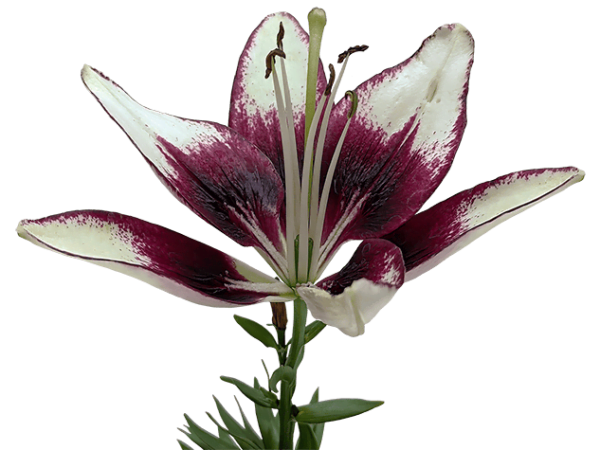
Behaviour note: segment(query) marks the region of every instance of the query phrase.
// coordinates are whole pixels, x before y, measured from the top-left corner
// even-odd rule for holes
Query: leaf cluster
[[[276,340],[267,328],[249,319],[238,316],[234,316],[237,323],[251,336],[269,348],[273,348],[277,351],[281,366],[270,375],[267,373],[268,380],[267,387],[262,387],[255,377],[252,385],[231,377],[221,376],[222,380],[233,385],[247,398],[253,402],[259,430],[255,431],[236,398],[241,418],[241,423],[228,412],[215,396],[214,399],[222,424],[207,412],[208,417],[217,426],[217,434],[210,433],[185,414],[186,425],[180,430],[195,444],[203,450],[233,450],[277,449],[287,436],[291,445],[296,424],[299,432],[295,447],[296,450],[315,450],[320,448],[323,436],[325,423],[344,419],[361,414],[384,403],[355,399],[343,399],[320,401],[318,388],[308,404],[300,406],[291,405],[291,427],[286,425],[285,435],[280,436],[281,429],[280,410],[283,417],[289,417],[291,398],[295,390],[297,369],[301,363],[304,353],[304,345],[316,337],[326,326],[317,320],[301,330],[301,339],[287,343],[282,339]],[[195,450],[188,443],[178,440],[182,450]]]

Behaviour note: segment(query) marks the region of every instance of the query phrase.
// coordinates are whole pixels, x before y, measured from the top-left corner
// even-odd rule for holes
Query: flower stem
[[[281,393],[279,406],[280,428],[280,450],[291,450],[293,445],[293,439],[294,425],[292,415],[292,399],[295,388],[296,382],[295,378],[292,382],[282,381],[281,386]],[[307,313],[307,306],[303,300],[297,298],[294,302],[294,312],[292,337],[290,345],[290,352],[284,364],[297,371],[301,359],[300,356],[305,343],[305,332]]]
[[[279,412],[280,422],[280,441],[279,450],[291,450],[293,442],[292,437],[291,406],[291,387],[289,382],[283,381],[281,384],[281,396]],[[283,400],[288,398],[288,401]]]

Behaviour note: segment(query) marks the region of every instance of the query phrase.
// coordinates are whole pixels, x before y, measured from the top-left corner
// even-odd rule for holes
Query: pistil
[[[328,256],[330,242],[329,238],[323,252],[320,246],[326,209],[334,172],[350,123],[358,104],[356,94],[350,91],[345,94],[350,97],[352,102],[347,121],[336,146],[322,190],[320,192],[321,167],[328,126],[336,94],[347,65],[349,54],[366,50],[368,46],[359,46],[351,47],[339,55],[338,63],[344,63],[336,80],[334,67],[330,65],[330,79],[324,92],[315,108],[319,66],[319,57],[322,35],[326,20],[324,10],[314,8],[309,15],[310,40],[309,45],[305,114],[305,141],[302,174],[299,167],[293,108],[285,64],[285,56],[283,42],[285,31],[281,22],[277,38],[277,48],[268,54],[266,64],[266,79],[272,74],[280,129],[284,160],[286,203],[286,244],[287,282],[292,288],[299,283],[314,282],[324,267],[323,262]],[[280,73],[276,67],[276,57],[280,61]],[[319,133],[316,145],[317,129]]]
[[[316,97],[319,69],[320,49],[325,25],[327,21],[325,11],[320,8],[313,8],[308,15],[310,41],[309,46],[306,95],[305,114],[305,139],[308,135],[309,131],[315,112]]]

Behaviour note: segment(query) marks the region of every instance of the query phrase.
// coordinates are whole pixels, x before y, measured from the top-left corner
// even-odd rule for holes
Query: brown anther
[[[284,31],[283,23],[281,22],[280,21],[279,31],[277,35],[277,48],[281,50],[283,50],[283,40],[285,32]]]
[[[351,119],[354,114],[356,114],[356,110],[358,107],[358,96],[352,89],[348,89],[344,95],[344,97],[350,97],[350,101],[353,102],[350,104],[350,108],[348,111],[348,119]]]
[[[328,83],[325,90],[325,95],[330,95],[332,90],[333,84],[335,80],[335,75],[336,77],[334,66],[331,64],[329,64],[330,76]]]
[[[347,57],[354,53],[358,52],[362,52],[368,49],[368,45],[358,45],[360,46],[355,46],[351,47],[347,50],[338,55],[338,63],[342,63]]]
[[[266,69],[265,78],[269,78],[270,75],[273,69],[273,65],[275,61],[275,57],[278,56],[284,58],[286,58],[286,56],[282,49],[275,49],[270,52],[269,53],[266,58]]]

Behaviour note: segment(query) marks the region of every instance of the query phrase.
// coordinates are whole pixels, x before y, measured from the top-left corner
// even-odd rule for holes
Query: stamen
[[[286,202],[286,255],[288,270],[288,278],[291,286],[296,284],[295,257],[294,241],[291,237],[297,235],[295,211],[295,186],[294,177],[297,176],[294,172],[293,160],[296,159],[297,165],[297,153],[296,149],[291,147],[290,131],[285,113],[286,108],[284,104],[279,77],[275,65],[271,63],[270,66],[273,76],[275,95],[280,128],[284,159]],[[269,60],[273,61],[275,56],[285,55],[282,50],[276,49],[269,53],[267,60],[267,72],[269,69]]]
[[[268,79],[273,70],[273,67],[275,63],[275,56],[279,56],[283,58],[286,58],[286,56],[282,49],[275,49],[270,52],[269,53],[266,58],[266,68],[265,79]]]
[[[298,209],[300,206],[300,179],[298,157],[293,108],[287,75],[285,62],[282,58],[281,63],[281,70],[283,87],[283,91],[285,102],[285,113],[287,125],[290,153],[290,157],[292,165],[292,172],[293,176],[292,181],[294,184],[294,203],[293,205],[295,209],[294,216],[296,220],[295,227],[297,231],[299,227],[300,212]],[[282,24],[279,30],[283,30]]]
[[[315,120],[311,125],[305,144],[300,207],[300,226],[299,245],[298,272],[300,281],[305,282],[308,275],[309,259],[309,200],[312,194],[318,196],[318,192],[311,194],[311,181],[313,174],[314,142],[319,121]],[[323,95],[318,104],[316,112],[316,118],[320,117],[326,100],[328,96]]]
[[[283,40],[285,32],[284,31],[283,23],[281,22],[280,21],[279,33],[278,31],[277,38],[277,48],[283,51]]]
[[[313,240],[316,244],[317,251],[313,251],[312,255],[310,272],[309,276],[309,280],[315,279],[319,270],[318,263],[321,251],[320,245],[328,199],[334,174],[344,141],[350,125],[351,118],[355,115],[358,103],[358,98],[355,92],[351,91],[346,91],[346,98],[350,97],[352,104],[348,115],[348,119],[342,132],[331,160],[325,181],[318,209],[318,214],[314,230],[315,234]]]
[[[325,95],[327,96],[331,94],[332,87],[335,80],[335,69],[333,65],[329,63],[330,77],[328,83],[325,90]]]
[[[338,55],[338,63],[342,63],[347,57],[354,53],[358,52],[362,52],[368,49],[368,45],[358,45],[360,46],[355,46],[351,47],[347,50]]]
[[[312,173],[311,188],[310,224],[309,235],[316,245],[316,251],[313,251],[311,265],[311,272],[315,272],[317,265],[315,260],[318,256],[320,247],[320,235],[317,217],[319,209],[320,200],[319,200],[322,158],[327,130],[335,96],[344,73],[348,59],[346,59],[343,64],[340,75],[335,82],[331,95],[329,95],[326,109],[321,124],[318,142],[316,147]],[[311,273],[309,273],[309,280],[314,280]]]

